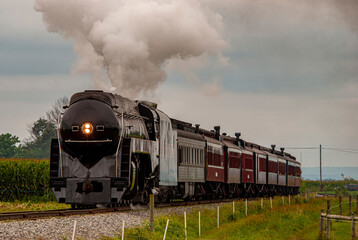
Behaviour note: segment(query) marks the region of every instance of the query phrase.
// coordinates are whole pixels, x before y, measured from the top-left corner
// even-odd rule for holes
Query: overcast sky
[[[318,147],[320,143],[325,148],[358,149],[358,55],[357,6],[351,1],[339,1],[340,6],[334,1],[287,1],[279,0],[257,1],[248,0],[232,1],[203,1],[207,8],[221,16],[223,25],[219,33],[226,43],[219,58],[205,56],[184,61],[173,60],[165,64],[166,80],[162,83],[149,100],[158,102],[159,108],[166,112],[169,116],[193,123],[200,123],[202,127],[210,129],[215,125],[221,125],[222,131],[234,136],[234,132],[241,132],[244,139],[266,146],[275,144],[279,147]],[[0,133],[9,132],[18,136],[22,139],[28,137],[27,126],[45,113],[57,99],[63,96],[69,96],[78,91],[96,88],[90,76],[78,73],[73,69],[77,61],[73,39],[65,39],[58,34],[47,32],[46,27],[42,20],[42,14],[34,10],[34,2],[14,0],[10,1],[0,0],[0,112]],[[323,161],[325,166],[358,166],[358,153],[345,152],[323,149]],[[318,166],[319,161],[318,149],[308,150],[298,150],[286,149],[300,160],[301,153],[304,167]]]

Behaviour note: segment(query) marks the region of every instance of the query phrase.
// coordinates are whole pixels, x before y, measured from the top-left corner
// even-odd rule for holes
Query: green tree
[[[0,137],[0,158],[10,158],[15,157],[18,153],[18,147],[15,145],[20,142],[19,138],[16,136],[11,135],[13,134],[7,133],[5,134],[1,134]]]
[[[46,117],[42,117],[29,126],[28,130],[30,134],[30,138],[25,140],[23,145],[21,145],[21,151],[19,155],[24,158],[31,158],[40,159],[49,158],[50,156],[51,139],[57,137],[57,127],[58,119],[63,110],[61,106],[66,105],[70,102],[66,96],[61,98],[57,99],[55,103],[52,108],[46,112]]]
[[[28,130],[30,134],[30,138],[25,140],[23,145],[21,147],[21,151],[20,156],[26,158],[33,158],[38,159],[49,158],[50,154],[50,149],[51,139],[56,137],[57,133],[56,132],[56,127],[53,123],[48,120],[44,118],[40,118],[31,125]]]

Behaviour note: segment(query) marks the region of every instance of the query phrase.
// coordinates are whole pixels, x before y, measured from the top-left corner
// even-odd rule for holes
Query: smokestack
[[[272,153],[274,153],[276,145],[274,144],[271,145],[272,151]]]
[[[241,133],[240,132],[236,132],[235,135],[236,138],[235,143],[237,146],[240,146],[239,141],[239,137],[240,139]]]
[[[200,124],[195,124],[195,133],[199,133],[199,130]]]
[[[214,126],[215,133],[215,137],[218,141],[219,140],[220,132],[220,126]]]

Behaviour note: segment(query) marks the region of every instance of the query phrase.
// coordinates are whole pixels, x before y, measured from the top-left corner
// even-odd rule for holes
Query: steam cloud
[[[163,68],[167,62],[173,59],[187,59],[204,55],[212,55],[219,54],[221,50],[226,44],[219,34],[222,24],[221,16],[201,6],[199,2],[191,0],[133,0],[129,1],[113,0],[104,1],[92,0],[73,0],[69,1],[53,0],[36,0],[35,9],[43,14],[43,18],[48,31],[60,33],[63,37],[73,39],[75,44],[74,48],[79,58],[77,69],[90,72],[98,88],[115,91],[128,97],[134,97],[154,91],[166,78],[166,74]]]

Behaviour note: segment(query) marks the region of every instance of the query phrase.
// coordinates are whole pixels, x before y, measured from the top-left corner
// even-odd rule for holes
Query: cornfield
[[[53,195],[49,187],[49,160],[21,159],[0,159],[0,201],[34,201],[53,200]]]

